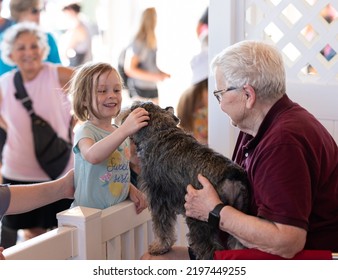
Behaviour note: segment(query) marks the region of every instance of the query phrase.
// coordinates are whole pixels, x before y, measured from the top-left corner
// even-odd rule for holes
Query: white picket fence
[[[39,236],[4,250],[4,255],[7,260],[66,260],[70,259],[85,260],[130,260],[139,259],[147,250],[148,246],[154,239],[150,212],[146,209],[140,214],[136,214],[134,204],[129,201],[125,201],[119,204],[103,210],[81,207],[76,207],[57,214],[58,224],[58,228]],[[177,225],[177,245],[186,245],[186,237],[187,227],[183,218],[179,215]]]
[[[59,225],[58,228],[39,236],[4,250],[4,255],[7,260],[106,260],[134,260],[139,259],[147,250],[148,246],[154,239],[150,211],[144,210],[140,215],[136,215],[134,203],[125,200],[124,202],[104,210],[95,209],[83,207],[76,207],[62,212],[57,215]],[[179,215],[176,227],[177,245],[187,245],[186,237],[187,229],[184,218]],[[332,253],[333,259],[338,260],[338,253]]]

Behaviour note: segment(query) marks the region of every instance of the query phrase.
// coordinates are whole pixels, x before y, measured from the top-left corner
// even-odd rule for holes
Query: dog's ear
[[[135,101],[133,101],[131,105],[131,111],[132,111],[141,106],[145,103],[137,100]]]
[[[174,110],[174,108],[170,106],[169,106],[164,109],[167,111],[168,111],[173,114],[175,113]]]
[[[168,107],[166,107],[165,110],[171,113],[175,122],[177,123],[175,124],[179,124],[180,120],[174,113],[174,108],[170,106]]]

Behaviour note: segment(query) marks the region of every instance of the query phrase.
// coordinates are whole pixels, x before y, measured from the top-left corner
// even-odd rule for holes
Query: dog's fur
[[[148,197],[156,239],[149,247],[149,253],[155,255],[163,254],[170,250],[176,240],[175,233],[176,214],[185,214],[184,204],[187,184],[191,184],[198,189],[203,188],[196,177],[199,173],[207,177],[218,193],[223,202],[245,212],[248,206],[249,194],[247,186],[247,178],[244,170],[230,160],[197,141],[191,136],[178,127],[179,119],[174,115],[172,110],[164,109],[150,102],[144,103],[134,103],[131,110],[141,106],[149,112],[150,120],[147,126],[135,133],[132,138],[137,147],[141,163],[141,187]],[[218,229],[213,228],[206,222],[187,217],[186,221],[189,229],[188,237],[189,245],[198,259],[211,259],[215,250],[221,250],[225,248],[219,238]],[[229,235],[227,247],[231,249],[243,248],[241,244]]]

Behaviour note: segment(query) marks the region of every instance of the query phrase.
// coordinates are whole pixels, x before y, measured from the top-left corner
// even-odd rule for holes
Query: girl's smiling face
[[[100,119],[106,119],[110,121],[118,115],[121,109],[122,97],[122,86],[121,81],[116,71],[106,71],[108,72],[101,73],[94,88],[95,93],[93,95],[93,108],[95,112]],[[96,80],[95,76],[93,80]]]

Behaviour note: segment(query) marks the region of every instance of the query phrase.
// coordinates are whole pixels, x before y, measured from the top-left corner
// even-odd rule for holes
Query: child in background
[[[75,130],[73,150],[75,154],[75,198],[73,206],[83,206],[102,209],[106,208],[125,200],[128,196],[135,203],[137,214],[147,207],[146,200],[143,194],[134,186],[130,182],[129,158],[130,154],[129,136],[148,124],[149,117],[147,111],[141,108],[133,110],[120,127],[113,125],[112,121],[119,113],[121,109],[123,83],[119,73],[108,63],[87,63],[77,70],[71,82],[70,91],[73,97],[73,106],[74,112],[78,119],[84,122]]]
[[[208,54],[206,49],[199,54],[193,57],[191,64],[192,74],[193,72],[192,81],[192,85],[182,93],[177,106],[177,115],[180,120],[179,126],[187,132],[194,136],[201,144],[208,144]]]

